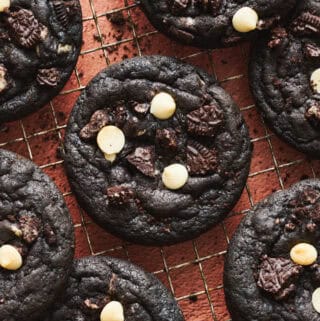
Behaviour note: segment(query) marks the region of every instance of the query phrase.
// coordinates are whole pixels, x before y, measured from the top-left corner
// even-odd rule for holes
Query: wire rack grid
[[[187,321],[224,321],[231,320],[225,305],[222,280],[224,256],[231,236],[245,213],[255,204],[267,195],[278,189],[282,189],[301,179],[311,177],[319,177],[320,165],[319,161],[311,160],[283,143],[269,131],[256,111],[248,86],[247,66],[250,44],[245,44],[226,49],[205,51],[180,45],[168,39],[154,30],[133,0],[81,0],[83,13],[84,39],[82,51],[76,68],[61,94],[40,111],[20,121],[6,124],[0,128],[0,147],[12,150],[31,159],[50,175],[63,193],[74,222],[76,238],[76,257],[88,255],[109,255],[130,260],[156,275],[172,291],[180,305]],[[231,213],[223,222],[195,240],[168,247],[145,247],[127,243],[107,233],[100,228],[79,208],[69,185],[63,169],[63,162],[57,150],[62,146],[64,133],[68,116],[79,94],[94,75],[107,66],[133,56],[159,54],[179,57],[188,62],[201,67],[216,76],[222,86],[233,96],[248,124],[254,147],[254,153],[249,178],[241,198]],[[110,22],[110,14],[121,13],[125,21],[115,24]]]

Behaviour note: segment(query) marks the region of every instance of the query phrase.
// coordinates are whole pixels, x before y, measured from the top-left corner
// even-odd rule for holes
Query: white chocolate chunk
[[[22,265],[22,258],[20,254],[16,248],[10,245],[4,245],[0,247],[0,266],[5,269],[10,270],[18,270]]]
[[[116,154],[115,153],[113,154],[104,154],[106,160],[112,163],[113,162],[114,162],[116,158]]]
[[[318,288],[313,292],[312,297],[312,304],[314,308],[316,311],[316,312],[320,313],[320,288]]]
[[[7,88],[7,81],[6,81],[4,72],[1,72],[1,69],[0,72],[0,93],[5,89]]]
[[[10,7],[10,0],[0,0],[0,12],[2,12],[7,11]]]
[[[104,307],[100,315],[100,320],[103,321],[124,321],[124,314],[123,307],[121,303],[117,301],[111,301]]]
[[[259,18],[257,12],[251,8],[249,7],[243,7],[236,12],[233,17],[232,22],[234,29],[238,31],[238,32],[245,33],[255,30],[257,26]]]
[[[63,45],[64,44],[59,44],[58,46],[57,53],[60,54],[68,53],[72,51],[72,46],[67,44]]]
[[[318,255],[317,250],[313,245],[306,243],[299,243],[292,248],[290,252],[290,256],[293,262],[300,265],[304,266],[308,266],[314,264],[317,259]]]
[[[188,179],[188,172],[185,166],[184,166],[180,164],[172,164],[165,168],[162,174],[162,180],[164,185],[169,189],[175,190],[180,188],[184,186],[186,183]]]
[[[150,111],[155,117],[161,120],[170,119],[168,118],[172,117],[176,110],[176,105],[175,101],[172,96],[166,93],[162,92],[154,96],[151,102],[151,106]]]
[[[97,142],[98,146],[102,151],[105,154],[116,154],[120,152],[123,148],[125,144],[125,138],[124,134],[121,129],[115,126],[109,125],[111,126],[106,126],[102,128],[99,132],[97,136]]]
[[[317,69],[312,73],[310,81],[311,81],[311,85],[314,90],[316,93],[320,93],[320,68]]]

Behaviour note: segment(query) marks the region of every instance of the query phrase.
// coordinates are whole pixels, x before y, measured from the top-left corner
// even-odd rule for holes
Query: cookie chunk
[[[62,196],[52,181],[30,161],[11,152],[0,150],[0,289],[0,313],[2,321],[23,321],[38,320],[53,302],[64,287],[72,265],[74,246],[73,226],[67,209]]]
[[[15,0],[1,1],[0,8],[0,123],[18,119],[35,111],[42,107],[58,94],[69,78],[77,60],[80,50],[82,38],[82,20],[80,4],[78,0],[49,0],[41,1],[31,0],[27,1]]]
[[[54,305],[54,309],[48,315],[45,321],[53,321],[84,320],[88,321],[127,320],[138,321],[143,320],[166,321],[184,321],[182,314],[177,305],[173,297],[160,281],[150,274],[144,271],[140,268],[128,262],[113,258],[107,257],[87,257],[75,261],[73,267],[65,295]]]
[[[320,273],[320,214],[320,180],[306,180],[292,186],[287,190],[276,192],[258,204],[242,221],[230,243],[226,259],[224,275],[224,282],[227,305],[233,319],[240,321],[248,321],[252,320],[261,321],[273,320],[286,321],[308,321],[320,319],[319,301]]]
[[[231,0],[233,1],[211,0],[140,0],[141,7],[155,28],[172,38],[189,45],[207,48],[212,48],[230,46],[244,39],[249,39],[256,35],[263,30],[267,30],[285,20],[290,14],[298,2],[297,0],[273,0],[267,1],[263,0],[249,1]]]
[[[94,78],[80,97],[73,110],[68,125],[65,140],[65,163],[69,180],[78,200],[88,214],[107,230],[128,240],[145,244],[170,244],[195,237],[223,219],[237,201],[244,186],[249,170],[251,154],[251,145],[247,128],[239,111],[230,97],[215,81],[211,76],[198,69],[173,58],[158,56],[150,56],[131,59],[110,67],[103,71]]]

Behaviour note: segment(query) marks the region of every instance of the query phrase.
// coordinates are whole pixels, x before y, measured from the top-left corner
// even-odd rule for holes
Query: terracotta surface
[[[187,321],[225,321],[231,319],[225,307],[222,283],[223,261],[228,241],[243,216],[251,206],[273,191],[286,187],[303,178],[320,176],[320,161],[314,161],[295,151],[277,138],[266,128],[256,110],[248,87],[247,68],[249,45],[245,44],[231,49],[204,51],[180,45],[169,40],[155,31],[132,0],[82,0],[84,23],[84,42],[82,52],[76,69],[61,95],[57,97],[47,106],[37,113],[24,119],[2,127],[0,133],[0,146],[14,151],[32,159],[43,168],[45,172],[53,178],[64,195],[74,221],[77,242],[76,253],[78,257],[93,254],[105,254],[127,259],[142,266],[147,270],[156,274],[173,292],[177,298]],[[221,224],[195,240],[174,246],[162,248],[149,248],[127,243],[105,232],[93,223],[89,217],[80,210],[68,184],[57,148],[62,144],[65,125],[70,111],[81,90],[98,71],[108,65],[139,54],[159,54],[176,56],[201,67],[216,75],[221,84],[236,100],[249,126],[254,146],[254,157],[250,174],[245,191],[230,216]],[[106,14],[115,11],[121,11],[127,22],[122,26],[114,25],[106,18]]]

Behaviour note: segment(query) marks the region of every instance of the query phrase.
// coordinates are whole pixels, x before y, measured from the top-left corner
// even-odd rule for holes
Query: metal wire
[[[272,166],[255,171],[251,171],[245,188],[243,197],[248,199],[248,206],[238,211],[233,211],[226,220],[217,227],[223,231],[223,239],[218,240],[224,245],[222,250],[203,253],[199,246],[199,238],[191,242],[186,243],[193,258],[174,264],[168,262],[168,251],[181,255],[179,246],[159,248],[161,264],[158,268],[149,271],[159,276],[165,275],[166,283],[182,307],[187,321],[195,320],[199,321],[199,317],[189,313],[186,307],[190,304],[197,306],[199,314],[205,316],[203,320],[225,321],[230,320],[225,308],[216,298],[223,288],[222,279],[218,280],[218,285],[210,287],[211,280],[204,267],[208,263],[225,255],[231,233],[228,229],[228,221],[234,217],[240,218],[247,213],[250,209],[260,199],[255,199],[254,195],[255,191],[253,181],[256,177],[260,178],[264,175],[275,175],[280,188],[284,188],[285,184],[282,174],[286,170],[302,164],[311,173],[312,177],[316,177],[316,171],[311,161],[302,156],[297,159],[285,163],[281,163],[273,144],[274,135],[268,129],[260,117],[263,134],[251,140],[254,145],[263,142],[268,143],[266,153],[270,153],[272,161]],[[133,10],[138,10],[136,4],[128,0],[119,1],[105,0],[107,4],[116,3],[112,11],[97,12],[96,7],[99,0],[81,0],[82,4],[90,5],[91,15],[82,18],[84,23],[93,22],[99,41],[99,46],[81,51],[81,57],[92,53],[101,52],[107,66],[111,64],[108,49],[128,43],[133,44],[139,56],[145,52],[142,41],[147,38],[152,40],[158,33],[154,31],[139,34],[137,28],[136,21],[130,24],[131,36],[111,43],[105,43],[101,28],[103,23],[103,19],[106,15],[121,12],[125,13],[130,21],[134,18]],[[78,206],[77,209],[80,220],[74,224],[79,248],[84,236],[88,249],[88,253],[77,253],[81,256],[86,254],[97,255],[114,255],[121,256],[134,262],[136,258],[132,251],[134,245],[120,241],[116,242],[116,245],[110,246],[107,241],[103,249],[96,249],[89,228],[94,224]],[[16,150],[24,143],[29,158],[34,159],[31,140],[35,138],[42,138],[49,134],[56,134],[61,147],[63,143],[63,134],[66,124],[59,125],[58,117],[53,100],[48,106],[53,119],[53,127],[45,130],[41,130],[28,134],[25,124],[26,120],[22,120],[17,123],[21,130],[21,137],[10,138],[4,142],[0,141],[0,147]],[[202,287],[191,293],[187,292],[177,294],[175,287],[176,281],[172,275],[178,272],[192,283],[192,276],[184,275],[184,270],[197,267]],[[213,56],[216,51],[209,50],[205,51],[199,50],[181,58],[187,60],[200,58],[204,54],[210,63],[210,67],[215,75],[215,66],[216,62]],[[77,88],[65,90],[59,95],[68,95],[81,92],[84,88],[79,70],[75,68],[75,73]],[[222,86],[230,82],[246,78],[246,74],[236,74],[224,79],[219,79]],[[63,164],[62,159],[41,165],[44,170],[54,170]],[[256,110],[254,105],[248,105],[241,108],[243,114]],[[243,61],[247,60],[245,47],[240,47]],[[65,198],[72,197],[72,191],[68,190],[63,193]],[[209,245],[211,241],[209,233],[207,239]],[[101,232],[101,236],[108,234],[105,232]],[[273,185],[268,192],[272,192]],[[153,260],[152,256],[147,260]],[[45,142],[42,147],[45,148]]]

